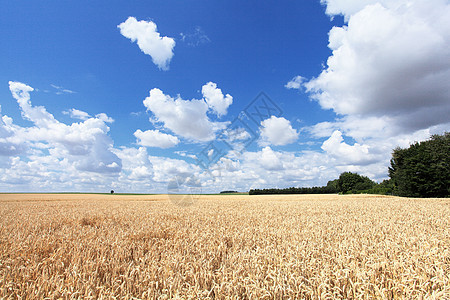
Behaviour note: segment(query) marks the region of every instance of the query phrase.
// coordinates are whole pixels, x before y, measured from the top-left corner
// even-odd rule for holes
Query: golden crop
[[[322,299],[385,299],[450,298],[450,199],[414,199],[367,195],[349,196],[326,195],[226,196],[201,196],[195,204],[187,207],[175,205],[165,196],[77,195],[10,195],[2,194],[0,200],[0,298],[111,298],[165,298]]]

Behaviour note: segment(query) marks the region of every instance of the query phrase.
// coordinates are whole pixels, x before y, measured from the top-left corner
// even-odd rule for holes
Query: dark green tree
[[[329,192],[332,193],[338,193],[339,189],[338,191],[338,179],[334,179],[336,180],[328,181],[328,182],[326,187]]]
[[[396,195],[410,197],[448,197],[450,193],[450,133],[447,132],[442,135],[433,135],[429,140],[412,144],[408,149],[395,148],[393,151],[389,169],[389,175],[394,186],[394,192]]]
[[[337,183],[338,191],[342,193],[358,193],[356,192],[370,189],[377,184],[368,178],[369,177],[358,175],[360,174],[349,172],[343,172],[339,177]]]

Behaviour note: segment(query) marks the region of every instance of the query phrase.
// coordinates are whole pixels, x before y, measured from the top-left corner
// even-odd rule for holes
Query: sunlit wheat
[[[75,195],[0,195],[0,298],[94,298],[114,296],[120,298],[169,298],[318,299],[378,298],[383,299],[450,298],[450,199],[414,199],[367,195],[347,196],[328,195],[234,196],[203,196],[191,207],[176,206],[165,196]]]

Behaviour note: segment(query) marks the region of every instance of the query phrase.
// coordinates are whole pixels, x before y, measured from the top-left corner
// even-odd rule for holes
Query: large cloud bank
[[[327,11],[330,15],[343,14],[348,20],[348,25],[341,27],[333,27],[329,34],[329,48],[333,51],[327,62],[327,66],[318,77],[314,78],[303,84],[314,99],[325,109],[331,109],[343,118],[350,116],[361,119],[376,118],[390,128],[391,134],[408,133],[446,123],[450,114],[450,91],[448,83],[450,79],[450,4],[446,1],[437,0],[395,1],[347,1],[329,0],[324,2],[327,6]]]
[[[412,142],[428,138],[431,134],[440,133],[449,129],[450,101],[450,14],[450,5],[448,1],[436,0],[353,1],[343,0],[323,0],[328,16],[343,15],[347,24],[341,27],[333,27],[329,33],[329,48],[333,51],[322,72],[316,77],[308,80],[299,75],[286,84],[286,88],[304,90],[324,109],[334,111],[337,115],[336,121],[322,122],[305,129],[315,138],[328,138],[320,148],[331,158],[339,161],[350,170],[355,170],[369,164],[368,173],[374,174],[376,178],[386,177],[386,170],[392,149],[397,146],[406,147]],[[353,145],[348,143],[348,139],[353,139]]]

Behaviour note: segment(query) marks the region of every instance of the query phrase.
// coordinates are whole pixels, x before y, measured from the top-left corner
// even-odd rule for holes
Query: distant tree
[[[367,177],[360,175],[356,173],[346,172],[341,174],[339,178],[328,182],[326,186],[304,187],[292,187],[281,189],[274,188],[262,189],[252,189],[249,191],[249,195],[274,194],[334,194],[339,192],[346,193],[376,193],[380,194],[387,193],[391,194],[392,189],[389,190],[387,186],[384,185],[379,187],[376,183]]]
[[[344,193],[356,193],[359,191],[366,190],[370,189],[377,184],[366,176],[362,176],[356,173],[348,172],[343,172],[339,177],[337,181],[337,188],[339,192]]]
[[[338,180],[340,179],[334,179],[336,180],[328,181],[328,182],[326,187],[329,192],[332,193],[338,193],[339,189],[338,191]]]
[[[442,135],[433,135],[429,140],[412,144],[408,149],[397,148],[393,150],[392,157],[389,169],[389,175],[394,186],[394,192],[396,195],[410,197],[448,197],[450,194],[450,133],[447,132]]]
[[[113,194],[114,194],[114,190],[111,190],[110,193]]]
[[[282,189],[273,188],[265,189],[252,189],[249,191],[249,195],[273,194],[330,194],[337,193],[337,190],[331,185],[326,185],[328,186],[312,187],[298,187],[300,188],[293,187]]]
[[[372,190],[372,193],[376,194],[380,194],[391,195],[393,194],[394,185],[391,179],[385,179],[380,183],[375,186]]]

